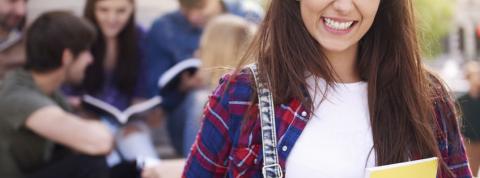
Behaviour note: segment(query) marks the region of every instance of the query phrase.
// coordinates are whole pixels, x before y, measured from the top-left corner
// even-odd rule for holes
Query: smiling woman
[[[363,178],[366,168],[438,156],[439,164],[438,178],[471,177],[452,99],[439,80],[425,69],[421,63],[415,28],[412,0],[273,0],[257,36],[237,70],[223,77],[206,106],[202,127],[188,159],[184,172],[184,177],[279,177],[283,174],[287,177],[336,177]],[[269,100],[273,101],[273,107],[257,109]],[[266,88],[271,91],[271,98],[264,99]],[[252,65],[244,66],[247,62],[254,61]],[[257,89],[260,93],[257,100]]]
[[[95,58],[94,64],[87,69],[87,77],[84,82],[86,90],[90,93],[99,93],[105,83],[113,83],[117,90],[126,95],[130,96],[134,94],[135,87],[139,77],[139,69],[141,62],[141,43],[143,32],[136,26],[134,10],[135,5],[133,0],[88,0],[85,9],[85,17],[94,23],[100,35],[98,39],[92,48],[92,52]],[[120,109],[129,105],[129,103],[121,102],[117,100]]]
[[[372,25],[379,6],[380,0],[361,0],[352,2],[348,1],[327,1],[305,0],[301,0],[300,5],[302,18],[306,28],[316,41],[325,49],[324,52],[331,52],[335,51],[340,52],[349,48],[354,51],[357,47],[358,41],[362,38]]]
[[[98,23],[102,32],[105,37],[110,38],[115,38],[126,25],[128,21],[131,17],[133,12],[133,5],[131,1],[125,0],[104,0],[96,3],[95,10],[94,8],[97,23]]]
[[[440,162],[438,176],[442,178],[457,177],[471,177],[463,144],[456,121],[455,108],[450,97],[440,81],[425,69],[421,62],[415,28],[412,0],[387,1],[381,0],[279,0],[271,2],[265,19],[252,45],[236,71],[223,77],[206,106],[202,127],[185,167],[184,177],[263,177],[279,177],[283,174],[287,177],[338,177],[363,178],[366,168],[438,156]],[[273,108],[259,108],[269,100],[274,102]],[[266,89],[270,90],[272,95],[269,99],[263,99]],[[272,122],[265,125],[267,115],[273,115]],[[247,62],[253,61],[253,65],[248,65],[252,72],[244,67]],[[256,98],[258,89],[261,100]]]

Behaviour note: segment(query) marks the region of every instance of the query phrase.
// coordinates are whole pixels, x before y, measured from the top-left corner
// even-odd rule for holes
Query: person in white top
[[[423,67],[417,38],[413,4],[413,0],[273,0],[270,5],[265,18],[252,45],[235,71],[225,76],[211,97],[204,112],[203,123],[184,170],[184,177],[261,177],[263,172],[269,176],[281,173],[287,177],[346,178],[363,178],[367,168],[433,157],[439,158],[438,177],[472,177],[457,123],[456,111],[451,98],[441,81]],[[258,66],[258,77],[272,93],[275,127],[264,126],[261,131],[259,113],[268,117],[267,109],[258,110],[257,88],[263,91],[262,87],[257,87],[252,75],[244,66],[252,62]],[[272,150],[263,150],[262,144],[279,143],[275,147],[278,158]],[[275,135],[262,137],[264,130]],[[263,98],[260,105],[264,105],[267,99]]]

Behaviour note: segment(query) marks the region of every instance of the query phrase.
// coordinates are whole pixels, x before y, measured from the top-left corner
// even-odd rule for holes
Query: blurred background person
[[[202,67],[199,73],[206,79],[203,84],[202,96],[206,97],[216,85],[221,75],[232,70],[236,66],[243,54],[255,35],[256,29],[256,24],[250,22],[240,17],[230,14],[226,14],[213,18],[206,26],[204,32],[201,37],[199,49],[195,52],[195,57],[199,58],[202,62]],[[184,161],[180,162],[177,162],[178,167],[169,169],[170,168],[164,166],[148,167],[143,170],[142,177],[147,178],[172,177],[180,177],[184,162]],[[200,119],[200,114],[195,118],[187,118],[184,133],[185,134],[184,139],[188,142],[193,143],[194,140],[187,140],[192,138],[194,139],[199,129]],[[190,151],[191,145],[185,145],[184,150]],[[201,111],[191,110],[188,112],[201,113]],[[169,172],[169,176],[165,174]]]
[[[179,62],[193,57],[194,51],[198,49],[200,37],[204,27],[212,18],[222,14],[228,13],[240,16],[257,23],[260,22],[264,12],[260,6],[248,6],[244,4],[248,1],[237,1],[229,2],[221,0],[178,0],[180,7],[178,10],[166,14],[158,18],[153,24],[147,36],[147,49],[146,54],[148,70],[147,81],[146,96],[151,97],[159,93],[158,80],[163,73]],[[190,111],[200,111],[207,100],[201,100],[195,92],[199,88],[203,85],[202,78],[198,75],[191,75],[181,79],[181,91],[177,91],[163,94],[164,99],[161,106],[161,110],[158,115],[152,117],[163,117],[164,114],[168,118],[167,123],[167,130],[172,144],[177,153],[186,157],[189,151],[182,149],[193,143],[185,143],[183,131],[184,131],[187,118],[193,118],[189,120],[195,120],[200,113],[195,113]]]
[[[9,72],[0,87],[0,177],[18,178],[22,177],[77,178],[99,178],[108,176],[108,171],[104,155],[111,151],[113,143],[113,138],[106,126],[98,121],[79,118],[69,113],[70,108],[59,91],[60,86],[65,82],[76,82],[83,77],[85,67],[93,61],[89,48],[95,38],[95,28],[86,21],[65,12],[49,12],[39,17],[32,25],[26,35],[26,48],[27,58],[25,67]]]
[[[23,28],[25,24],[26,14],[26,0],[0,0],[0,80],[4,75],[10,69],[18,67],[24,63],[25,59],[24,45],[22,41],[23,33]]]
[[[466,64],[465,69],[465,75],[470,87],[468,93],[467,93],[460,97],[457,101],[460,106],[463,116],[461,121],[463,126],[462,131],[463,135],[466,139],[465,143],[466,149],[473,175],[476,176],[478,175],[478,171],[480,164],[480,66],[479,62],[471,61]]]
[[[88,94],[109,104],[122,111],[131,105],[142,100],[141,87],[145,86],[142,75],[143,67],[144,32],[135,22],[135,0],[87,0],[84,11],[84,17],[93,23],[99,35],[98,36],[91,49],[94,59],[93,63],[87,68],[84,81],[75,85],[65,87],[65,91],[70,95],[71,104],[77,107],[82,112],[92,113],[105,118],[111,117],[93,108],[82,108],[80,97],[84,94]],[[116,131],[116,145],[117,149],[108,157],[108,161],[112,168],[112,177],[134,177],[138,174],[136,167],[135,160],[139,157],[158,157],[152,141],[148,125],[142,120],[136,120],[129,122],[125,126],[118,123],[113,117],[108,119],[114,127],[120,129]]]
[[[197,98],[201,97],[202,101],[206,100],[208,96],[218,83],[218,79],[224,74],[235,68],[246,49],[252,40],[256,30],[256,24],[252,23],[241,17],[230,14],[225,14],[214,18],[207,24],[201,37],[199,48],[196,52],[195,56],[201,60],[202,64],[202,69],[199,75],[201,75],[204,83],[205,89],[201,91],[198,91]],[[196,117],[187,117],[184,132],[184,145],[183,150],[189,152],[192,145],[195,140],[196,135],[199,129],[201,113],[202,113],[201,107],[191,108],[190,112],[197,114]],[[186,156],[188,153],[184,153]]]
[[[204,78],[207,79],[206,84],[211,89],[218,84],[218,79],[225,73],[235,68],[243,54],[255,35],[256,29],[256,24],[250,22],[244,19],[234,15],[227,14],[225,15],[221,15],[213,19],[205,28],[204,32],[201,37],[199,48],[196,52],[195,56],[199,58],[202,62],[202,67],[204,70]]]

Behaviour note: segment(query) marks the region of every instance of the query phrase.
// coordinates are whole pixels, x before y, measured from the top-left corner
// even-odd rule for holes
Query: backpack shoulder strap
[[[270,90],[266,86],[264,81],[262,81],[258,76],[257,64],[250,64],[248,67],[251,71],[254,77],[257,88],[258,100],[258,104],[260,116],[261,124],[262,145],[263,151],[263,165],[262,172],[264,178],[279,178],[283,177],[281,167],[279,163],[277,148],[276,130],[273,98]]]

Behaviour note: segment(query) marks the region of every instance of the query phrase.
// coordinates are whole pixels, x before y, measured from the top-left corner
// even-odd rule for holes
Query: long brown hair
[[[412,2],[408,0],[381,0],[373,25],[359,43],[357,66],[361,79],[368,82],[368,101],[377,165],[384,165],[407,161],[412,158],[422,158],[437,156],[441,161],[441,171],[449,171],[441,156],[433,129],[434,119],[434,111],[432,97],[433,91],[428,78],[430,74],[426,72],[422,64],[417,40]],[[307,86],[305,78],[305,71],[309,71],[316,76],[321,76],[331,86],[335,79],[335,74],[330,64],[323,53],[318,42],[310,35],[303,23],[301,15],[299,2],[294,0],[272,0],[265,18],[252,45],[238,67],[237,72],[241,69],[243,65],[253,59],[258,65],[260,77],[264,79],[270,78],[269,83],[276,104],[288,102],[293,98],[301,99],[311,111],[313,106],[311,97],[305,99],[305,88],[300,86]]]
[[[118,44],[116,65],[114,71],[113,79],[115,84],[121,92],[129,96],[132,96],[135,88],[140,70],[139,68],[141,64],[140,62],[141,56],[139,40],[140,36],[140,32],[135,23],[135,10],[134,10],[125,27],[119,32],[117,42]],[[95,61],[86,70],[86,76],[84,80],[84,85],[83,85],[87,92],[94,93],[100,91],[105,80],[104,64],[106,49],[106,43],[103,35],[95,15],[95,6],[97,2],[102,0],[87,0],[85,7],[84,14],[85,18],[92,22],[95,26],[98,34],[96,42],[92,46],[91,51]],[[133,0],[128,0],[133,4],[136,2]]]

